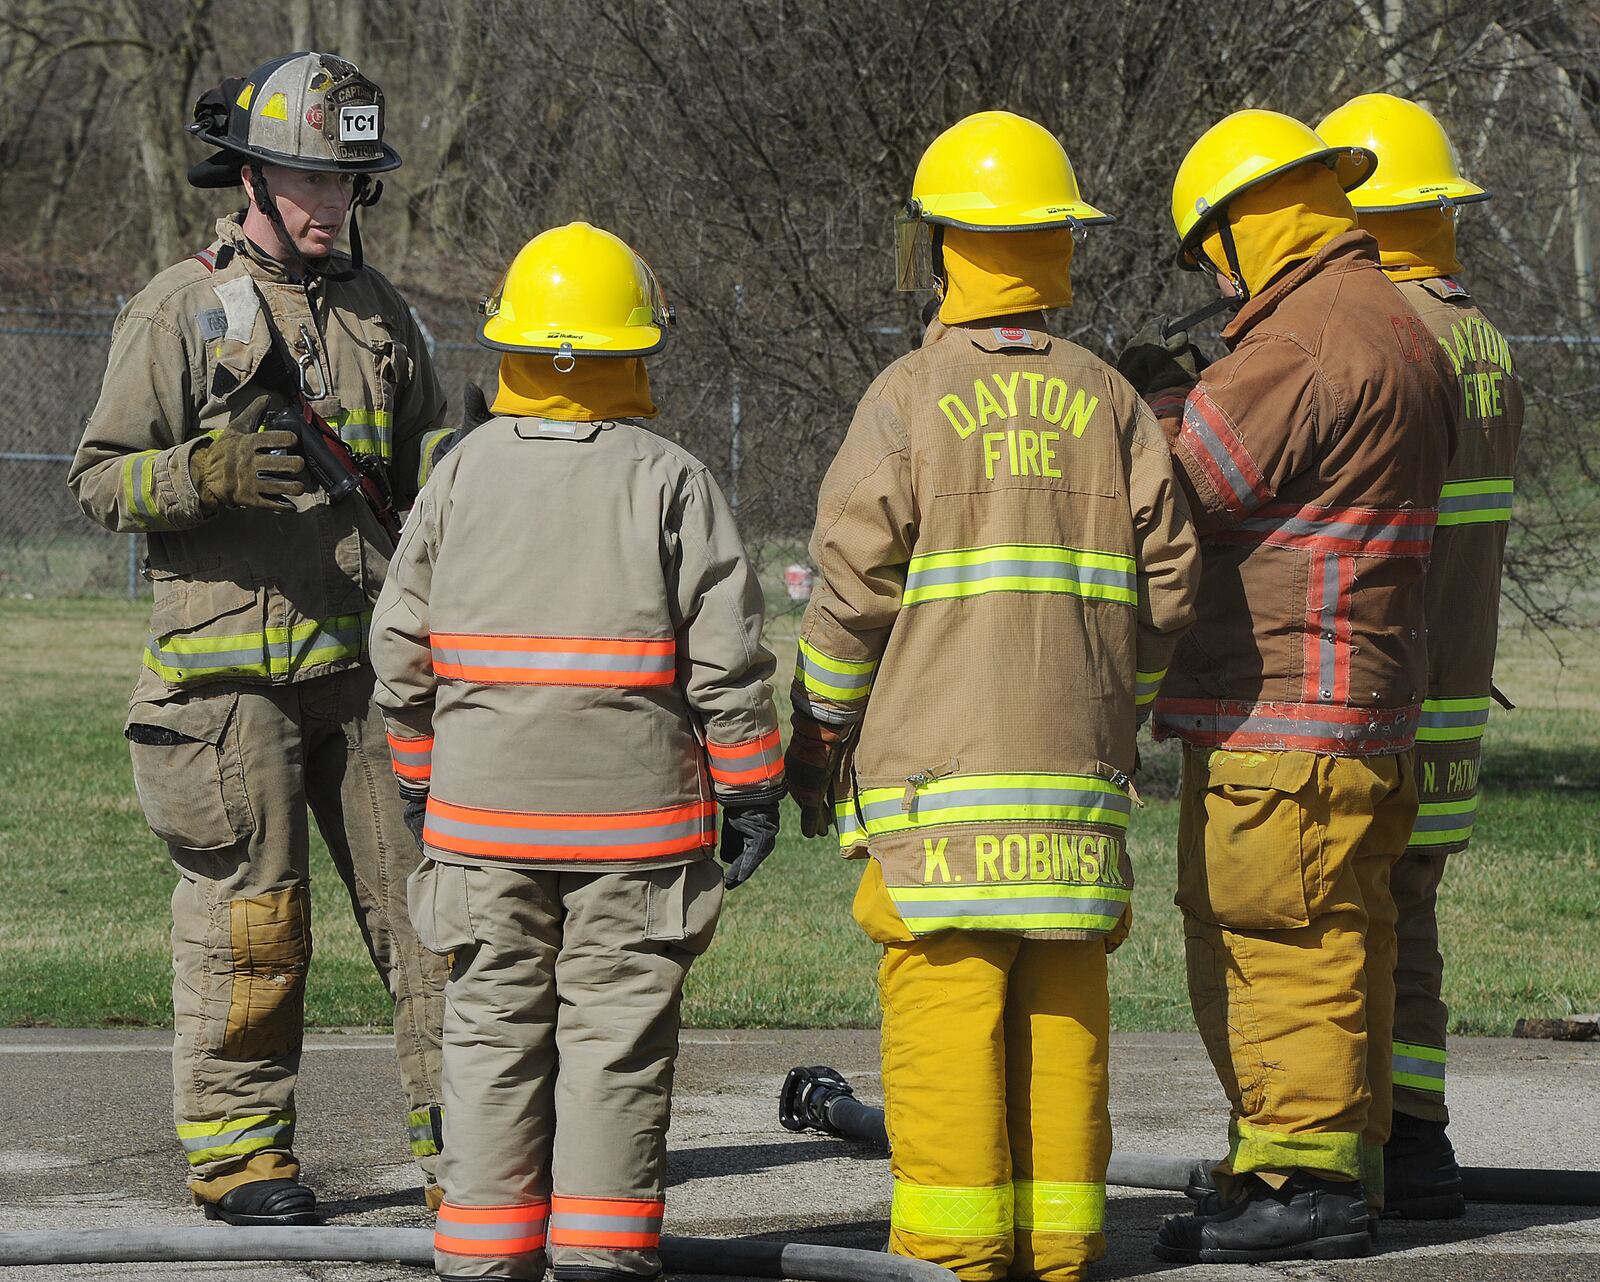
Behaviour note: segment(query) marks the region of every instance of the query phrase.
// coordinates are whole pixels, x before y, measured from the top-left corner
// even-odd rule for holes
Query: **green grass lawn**
[[[0,1025],[166,1025],[170,1018],[167,900],[175,880],[162,845],[145,827],[135,799],[121,727],[143,633],[146,605],[103,600],[0,601],[0,927]],[[1444,888],[1441,914],[1448,962],[1446,993],[1458,1032],[1505,1034],[1520,1015],[1557,1015],[1600,1008],[1600,640],[1593,629],[1558,637],[1565,664],[1541,637],[1507,634],[1497,680],[1520,706],[1515,714],[1497,713],[1487,743],[1484,797],[1471,853],[1455,861]],[[685,1019],[698,1027],[871,1025],[876,1017],[873,973],[876,951],[855,929],[848,910],[859,866],[841,861],[827,842],[804,843],[792,829],[758,878],[728,897],[719,936],[691,974]],[[1138,877],[1133,936],[1112,959],[1114,1025],[1127,1030],[1189,1028],[1178,914],[1173,907],[1176,762],[1170,749],[1145,744],[1144,808],[1135,812],[1132,833]],[[315,956],[308,996],[308,1021],[321,1026],[381,1024],[387,1002],[365,956],[338,877],[319,842],[313,856]],[[793,615],[774,626],[773,648],[787,653]]]

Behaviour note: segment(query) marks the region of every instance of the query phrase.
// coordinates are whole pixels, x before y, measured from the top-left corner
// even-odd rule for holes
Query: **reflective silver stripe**
[[[615,1215],[598,1215],[556,1211],[551,1214],[549,1224],[552,1232],[569,1231],[651,1234],[659,1234],[662,1223],[662,1215],[643,1217]]]
[[[1189,431],[1194,442],[1201,447],[1223,477],[1240,507],[1250,511],[1259,506],[1263,500],[1258,496],[1252,483],[1248,480],[1227,446],[1209,420],[1191,400],[1185,403],[1182,427]]]
[[[274,1117],[250,1121],[235,1129],[204,1136],[180,1137],[180,1142],[185,1152],[190,1154],[228,1147],[250,1140],[261,1139],[276,1140],[280,1137],[291,1135],[295,1125],[294,1120]]]
[[[1325,700],[1332,698],[1337,678],[1337,648],[1335,638],[1340,592],[1340,565],[1336,556],[1324,554],[1322,558],[1322,597],[1320,603],[1318,645],[1319,694]]]
[[[929,587],[954,583],[972,583],[994,578],[1043,579],[1078,585],[1136,590],[1137,580],[1134,574],[1106,567],[1086,566],[1054,560],[997,559],[968,565],[951,565],[913,571],[908,574],[905,589],[908,594]]]
[[[412,749],[401,748],[395,741],[391,740],[391,756],[397,762],[412,765],[431,765],[432,747]]]
[[[1509,512],[1512,495],[1506,492],[1492,492],[1479,494],[1441,495],[1438,511],[1442,515],[1474,511],[1502,509]]]
[[[1443,711],[1431,709],[1425,701],[1419,725],[1429,729],[1486,725],[1490,716],[1490,708]]]
[[[511,1241],[540,1234],[545,1231],[549,1218],[548,1211],[541,1211],[534,1219],[501,1223],[454,1220],[446,1218],[445,1212],[441,1210],[436,1226],[437,1232],[443,1236],[465,1240],[490,1242]]]
[[[904,899],[897,897],[891,888],[890,894],[902,918],[986,917],[1071,914],[1119,918],[1128,902],[1126,898],[1077,897],[1065,894],[1051,897],[1027,897],[952,899]]]
[[[798,664],[804,674],[813,678],[821,684],[845,690],[865,690],[873,683],[875,671],[855,673],[837,672],[818,663],[801,650],[798,657]]]
[[[1409,746],[1414,736],[1414,725],[1411,721],[1399,722],[1390,721],[1378,726],[1368,723],[1347,723],[1329,719],[1276,717],[1263,714],[1229,714],[1210,711],[1199,713],[1183,710],[1184,700],[1173,700],[1166,706],[1158,699],[1156,714],[1158,722],[1180,734],[1194,734],[1198,731],[1214,735],[1246,735],[1264,738],[1314,740],[1340,745],[1365,744],[1376,746]],[[1385,709],[1380,711],[1391,714],[1401,710]]]
[[[1337,520],[1318,521],[1297,517],[1256,516],[1242,521],[1239,528],[1259,532],[1336,539],[1367,544],[1387,542],[1416,542],[1429,540],[1431,527],[1427,525],[1399,524],[1386,522],[1360,523]]]
[[[459,649],[453,646],[434,644],[433,651],[435,658],[452,665],[468,668],[514,668],[528,670],[575,670],[633,672],[669,672],[675,670],[675,654],[637,655],[581,653],[547,651]]]
[[[1395,1053],[1392,1062],[1392,1071],[1397,1074],[1404,1073],[1435,1080],[1439,1083],[1438,1089],[1443,1091],[1445,1080],[1445,1064]]]
[[[709,814],[670,824],[645,827],[620,827],[613,829],[566,829],[535,827],[506,827],[465,822],[444,816],[430,808],[426,820],[426,829],[432,835],[531,847],[574,846],[589,848],[628,846],[663,842],[714,830],[714,816]]]
[[[260,644],[228,650],[178,647],[168,648],[177,638],[168,638],[166,645],[151,641],[149,652],[163,664],[195,671],[204,671],[294,660],[328,647],[352,654],[358,653],[364,636],[364,621],[358,619],[332,629],[319,625],[316,630],[301,638],[265,640]],[[197,647],[207,639],[201,635],[196,637],[184,636],[181,641]]]
[[[1424,833],[1462,829],[1470,830],[1474,823],[1477,798],[1476,794],[1469,799],[1471,804],[1459,809],[1441,812],[1430,812],[1431,806],[1453,806],[1459,804],[1454,802],[1440,803],[1421,803],[1413,828],[1413,833]]]

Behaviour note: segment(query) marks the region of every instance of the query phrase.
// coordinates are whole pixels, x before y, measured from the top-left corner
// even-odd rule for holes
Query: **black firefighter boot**
[[[217,1202],[204,1202],[203,1207],[206,1219],[219,1219],[231,1225],[271,1227],[312,1224],[317,1222],[315,1196],[312,1190],[291,1179],[279,1178],[255,1181],[238,1186],[226,1193]]]
[[[1440,1220],[1459,1218],[1464,1214],[1463,1180],[1444,1123],[1426,1120],[1396,1111],[1393,1115],[1392,1133],[1384,1148],[1384,1216],[1403,1219]]]
[[[1372,1243],[1364,1191],[1359,1181],[1329,1181],[1298,1171],[1278,1190],[1257,1179],[1251,1180],[1247,1196],[1211,1215],[1197,1214],[1169,1217],[1161,1228],[1153,1253],[1162,1260],[1187,1263],[1245,1263],[1284,1260],[1352,1258],[1369,1254]]]

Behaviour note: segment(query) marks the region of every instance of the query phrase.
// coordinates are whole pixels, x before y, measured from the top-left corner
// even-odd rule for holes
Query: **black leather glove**
[[[728,867],[724,877],[724,886],[730,889],[739,886],[751,876],[774,849],[780,825],[780,803],[778,797],[763,800],[725,803],[719,856]]]
[[[1189,341],[1187,333],[1181,331],[1165,339],[1162,333],[1164,318],[1159,318],[1142,329],[1124,348],[1116,362],[1117,369],[1142,397],[1168,388],[1192,386],[1209,363],[1199,348]]]
[[[404,803],[404,821],[420,849],[424,846],[423,831],[426,813],[427,793],[402,792]]]

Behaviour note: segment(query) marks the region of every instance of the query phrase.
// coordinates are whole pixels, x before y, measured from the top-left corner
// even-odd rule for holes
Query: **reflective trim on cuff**
[[[1418,1044],[1393,1041],[1392,1076],[1394,1085],[1443,1095],[1445,1091],[1447,1053],[1444,1049]]]
[[[214,1161],[245,1156],[269,1148],[291,1149],[294,1137],[295,1117],[292,1111],[244,1116],[213,1121],[176,1124],[176,1132],[191,1166],[200,1166]]]
[[[551,1204],[547,1201],[507,1206],[462,1206],[446,1201],[440,1207],[434,1238],[434,1249],[439,1252],[461,1256],[495,1258],[530,1254],[544,1249]]]
[[[1088,1234],[1103,1231],[1106,1205],[1106,1188],[1104,1184],[1021,1180],[1014,1180],[1015,1228],[1035,1231]]]
[[[1234,1121],[1230,1127],[1229,1166],[1237,1175],[1259,1170],[1285,1171],[1314,1170],[1358,1180],[1361,1174],[1361,1136],[1356,1132],[1286,1133],[1253,1126],[1243,1121]]]
[[[1014,1191],[1011,1184],[974,1187],[918,1185],[897,1179],[893,1183],[891,1225],[895,1230],[943,1238],[988,1238],[1009,1236],[1014,1230]]]

